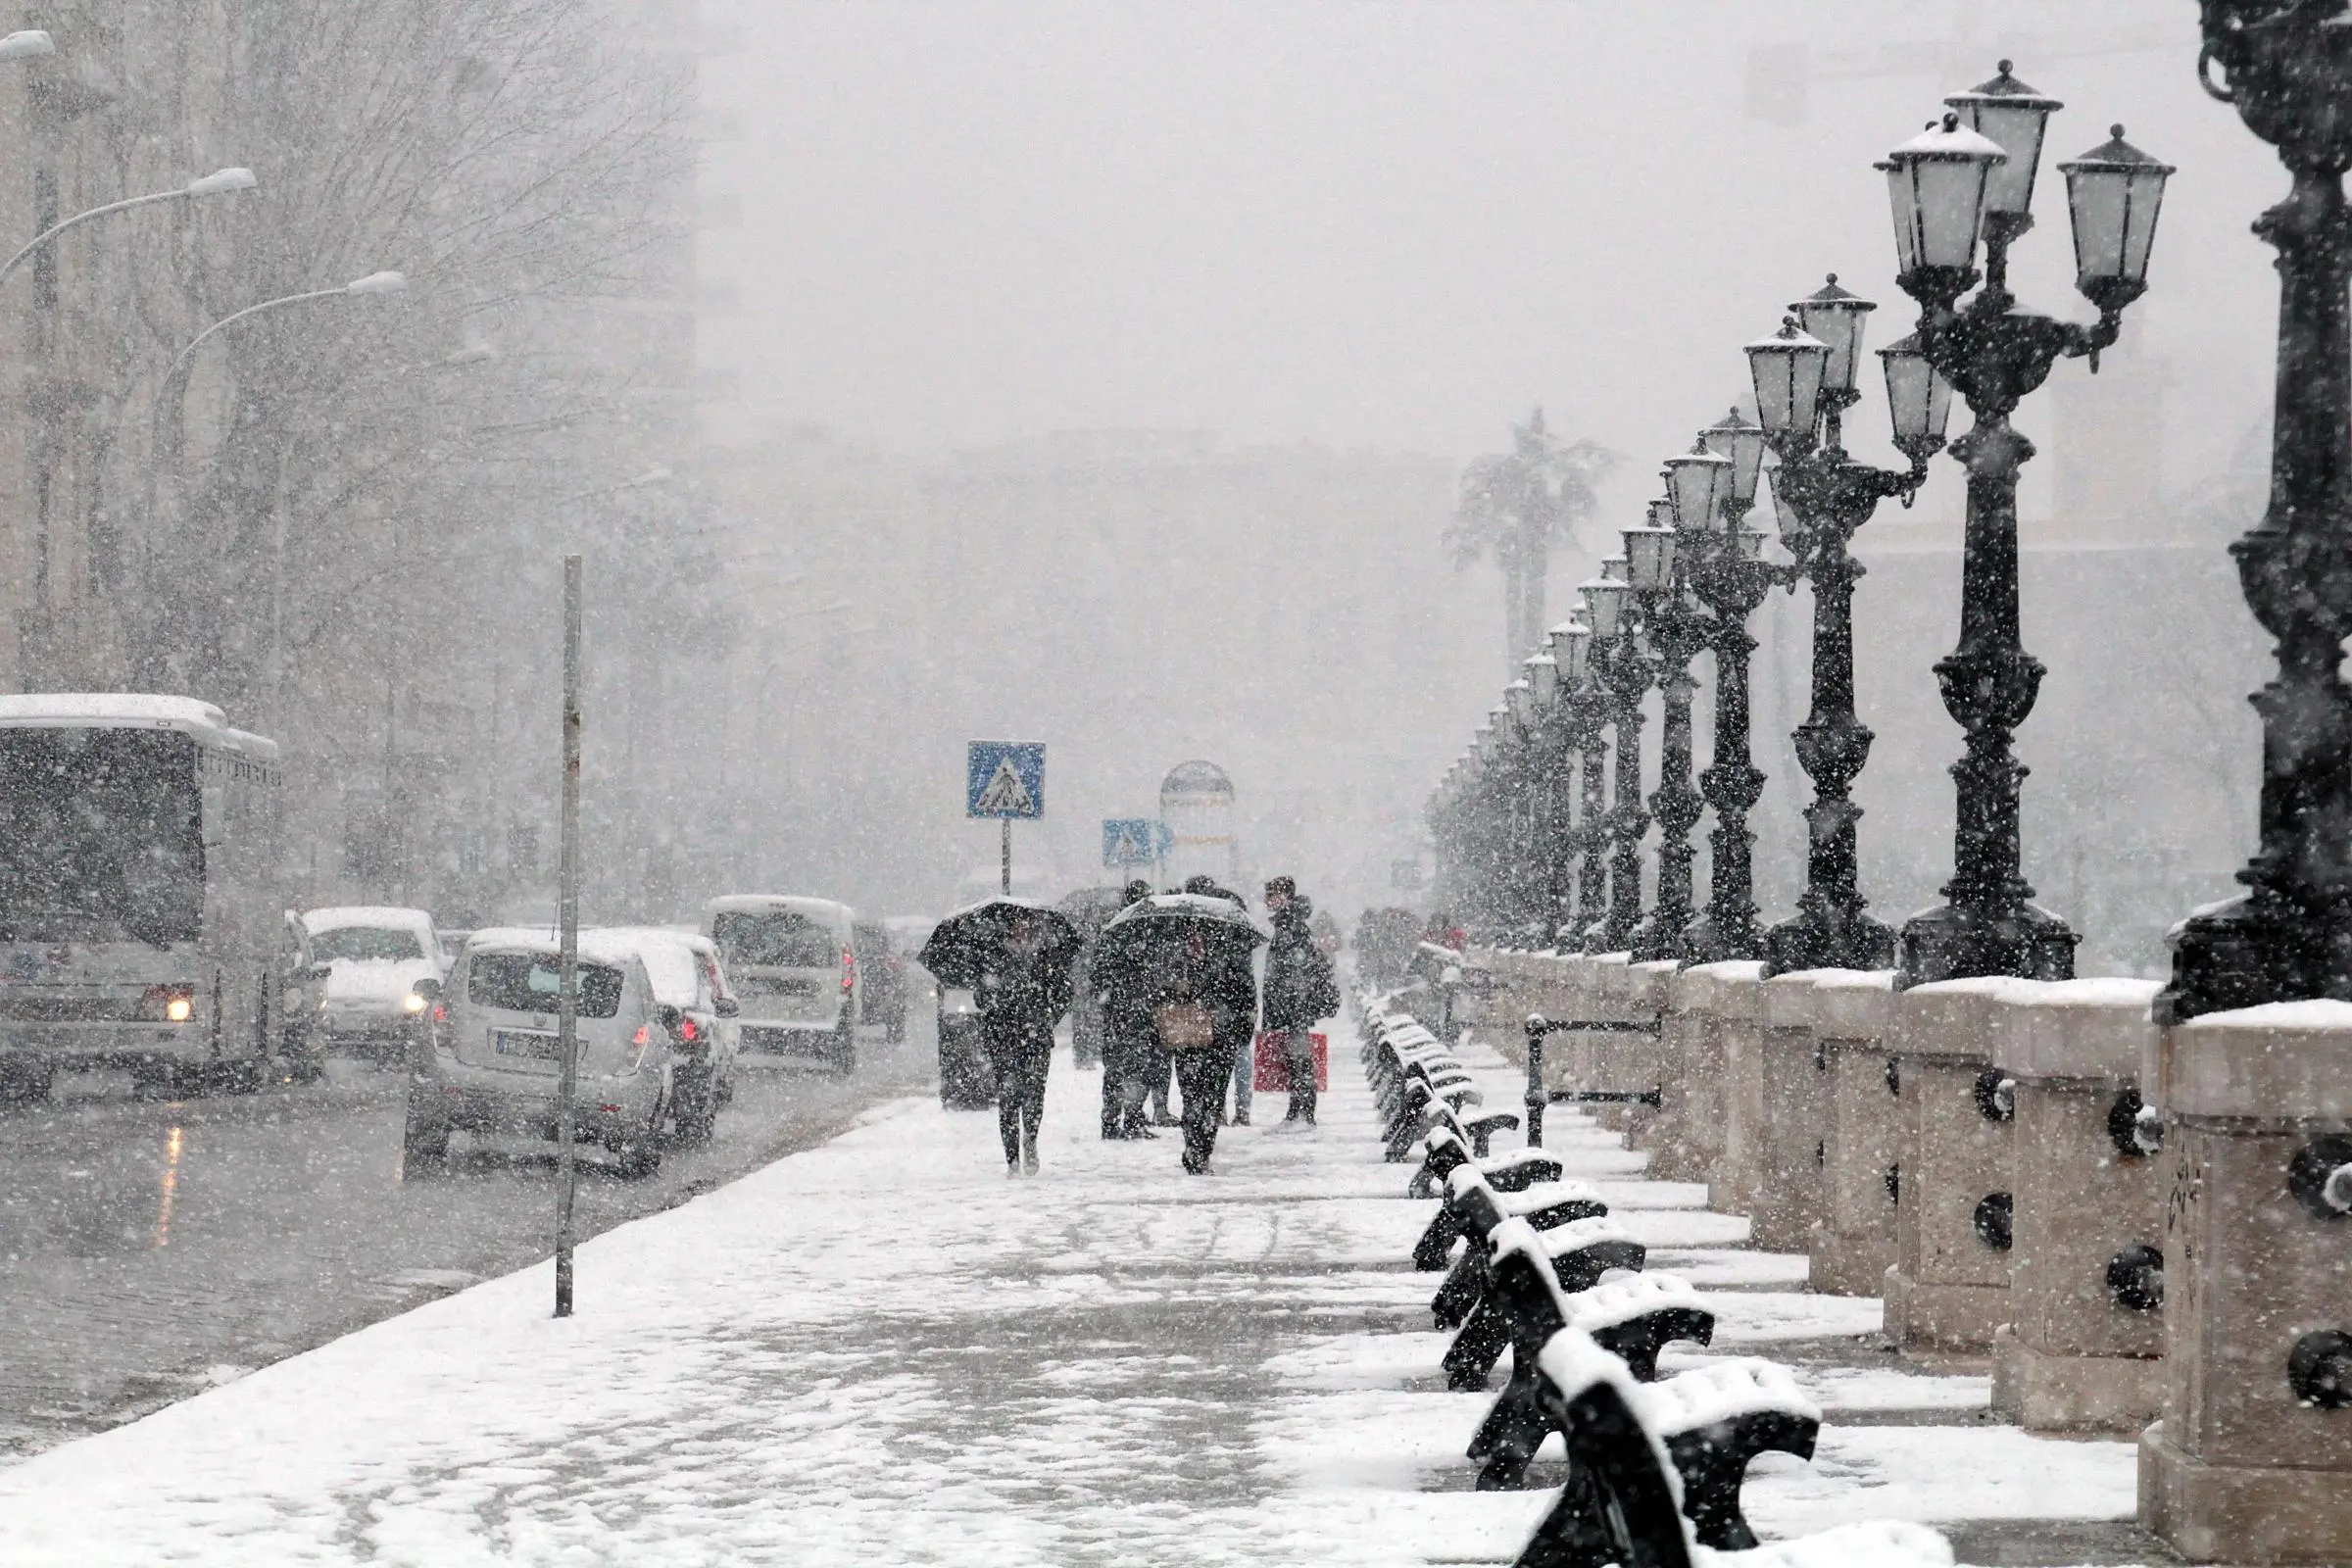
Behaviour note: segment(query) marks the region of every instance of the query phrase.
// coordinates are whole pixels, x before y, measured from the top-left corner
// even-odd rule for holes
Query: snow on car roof
[[[279,754],[276,742],[231,727],[224,712],[213,704],[186,697],[128,693],[0,694],[0,727],[141,727],[174,729],[222,747],[272,760]]]
[[[548,926],[497,927],[474,931],[468,939],[465,950],[468,954],[493,951],[554,955],[560,951],[560,932]],[[622,965],[639,956],[638,949],[630,942],[609,940],[609,933],[601,928],[582,928],[577,935],[579,959],[610,965]]]
[[[716,954],[711,940],[694,932],[665,927],[606,927],[593,932],[597,939],[624,945],[634,950],[644,963],[657,1001],[683,1007],[693,1004],[698,991],[697,956]],[[583,932],[583,944],[590,933]]]
[[[314,933],[357,927],[408,930],[422,938],[432,931],[430,912],[415,908],[395,906],[331,906],[304,912],[300,917],[308,930]]]
[[[851,907],[836,901],[805,896],[751,894],[716,897],[707,902],[704,907],[705,917],[721,912],[755,912],[784,911],[822,916],[845,924],[855,919]]]

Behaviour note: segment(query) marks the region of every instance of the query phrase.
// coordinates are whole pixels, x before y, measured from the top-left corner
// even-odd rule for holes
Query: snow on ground
[[[1444,1392],[1425,1307],[1438,1280],[1405,1265],[1431,1205],[1402,1199],[1405,1170],[1383,1162],[1348,1031],[1334,1026],[1335,1089],[1318,1131],[1227,1130],[1212,1178],[1182,1177],[1174,1139],[1105,1146],[1094,1134],[1099,1078],[1058,1061],[1050,1092],[1043,1176],[1005,1179],[991,1117],[900,1101],[824,1149],[790,1157],[682,1207],[610,1232],[580,1250],[579,1315],[553,1322],[548,1266],[488,1282],[217,1388],[133,1424],[0,1471],[0,1560],[13,1565],[519,1564],[1388,1564],[1510,1560],[1550,1500],[1546,1493],[1475,1494],[1461,1450],[1486,1399]],[[1815,1464],[1767,1458],[1748,1490],[1751,1517],[1771,1537],[1877,1518],[2105,1518],[2130,1514],[2133,1472],[2128,1445],[2049,1442],[1996,1427],[1837,1427],[1838,1412],[1981,1405],[1984,1380],[1811,1365],[1798,1370],[1831,1415]],[[1641,1158],[1584,1117],[1560,1113],[1553,1143],[1574,1178],[1602,1179],[1628,1227],[1711,1293],[1719,1351],[1873,1332],[1879,1303],[1800,1295],[1801,1261],[1739,1250],[1745,1223],[1696,1209],[1690,1189],[1639,1182]],[[1493,1103],[1512,1099],[1508,1068],[1480,1053]]]

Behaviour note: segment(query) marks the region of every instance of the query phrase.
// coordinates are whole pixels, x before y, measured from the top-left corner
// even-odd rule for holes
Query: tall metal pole
[[[1002,892],[1006,896],[1010,896],[1012,884],[1012,863],[1010,818],[1001,818],[1002,842],[1001,865],[1002,869]]]
[[[2258,851],[2237,876],[2246,893],[2185,920],[2174,940],[2173,980],[2155,1004],[2157,1019],[2170,1024],[2221,1009],[2352,993],[2342,956],[2352,941],[2352,698],[2339,674],[2345,635],[2352,630],[2352,326],[2345,302],[2352,279],[2352,213],[2342,183],[2352,160],[2352,82],[2343,19],[2322,7],[2250,7],[2241,0],[2208,0],[2198,78],[2210,95],[2234,106],[2253,134],[2275,145],[2292,176],[2289,195],[2259,217],[2254,233],[2277,249],[2280,283],[2275,366],[2273,464],[2268,507],[2258,524],[2230,547],[2248,607],[2276,640],[2277,675],[2253,700],[2264,729]]]
[[[555,1317],[571,1316],[573,1301],[574,1204],[575,1195],[574,1117],[577,1078],[577,963],[580,867],[579,802],[582,721],[580,699],[583,557],[571,554],[564,559],[564,608],[559,912],[560,937],[559,1071],[555,1127],[558,1168]]]
[[[1643,619],[1657,657],[1656,682],[1662,695],[1659,784],[1650,797],[1651,815],[1661,829],[1653,910],[1629,935],[1635,961],[1652,961],[1681,957],[1685,934],[1692,916],[1694,848],[1690,838],[1705,807],[1693,781],[1693,698],[1697,684],[1689,666],[1705,642],[1707,622],[1688,602],[1680,567],[1666,592],[1644,597]]]

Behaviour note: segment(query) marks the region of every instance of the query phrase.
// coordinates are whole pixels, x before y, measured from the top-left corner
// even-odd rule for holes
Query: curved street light
[[[4,264],[0,264],[0,284],[4,282],[27,260],[68,231],[94,219],[154,204],[199,198],[255,188],[259,181],[248,168],[227,168],[190,181],[183,186],[110,203],[68,218],[31,239]],[[23,33],[0,39],[0,59],[10,58],[4,52],[8,44]]]

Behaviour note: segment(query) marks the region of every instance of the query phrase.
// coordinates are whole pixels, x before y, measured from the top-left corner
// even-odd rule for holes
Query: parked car
[[[417,982],[442,980],[448,968],[430,914],[420,909],[387,906],[340,906],[311,910],[303,915],[314,962],[327,966],[322,1004],[317,1015],[320,1050],[399,1061],[423,1042],[427,1002]]]
[[[677,1062],[671,1082],[671,1128],[674,1143],[699,1144],[710,1138],[718,1112],[734,1099],[736,1059],[740,1043],[739,1004],[729,989],[715,945],[706,936],[672,927],[601,928],[599,937],[630,946],[643,961]]]
[[[905,1038],[908,1001],[907,959],[903,956],[889,927],[881,922],[857,921],[853,926],[853,949],[861,983],[862,998],[859,1023],[882,1028],[889,1043],[896,1044]]]
[[[992,1106],[998,1098],[995,1070],[983,1045],[981,1016],[973,993],[968,989],[940,987],[937,995],[937,1043],[942,1105],[952,1109],[977,1109]]]
[[[445,1158],[453,1132],[555,1139],[559,1046],[560,948],[556,934],[545,928],[496,928],[473,933],[444,985],[428,981],[430,1047],[413,1061],[404,1136],[406,1156],[418,1161]],[[575,1139],[601,1145],[630,1175],[649,1175],[659,1168],[677,1068],[682,1061],[637,944],[589,929],[579,934],[577,966]]]
[[[857,1029],[862,1003],[862,979],[857,955],[854,912],[846,906],[830,900],[781,895],[734,895],[711,900],[704,908],[700,931],[713,941],[741,1007],[742,1046],[751,1052],[817,1058],[845,1077],[854,1071],[857,1057]]]

